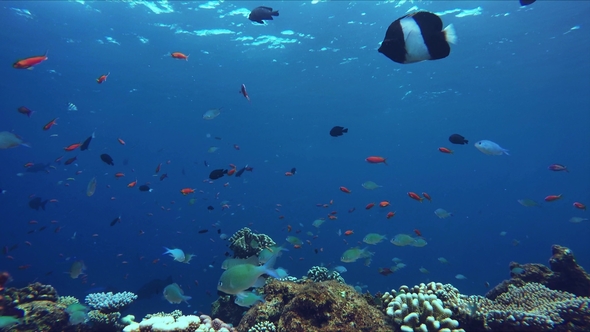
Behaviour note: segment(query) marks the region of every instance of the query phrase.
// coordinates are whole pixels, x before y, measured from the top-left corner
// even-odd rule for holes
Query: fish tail
[[[509,151],[505,149],[503,151],[504,154],[509,155],[511,155],[507,152]]]
[[[274,11],[270,14],[273,16],[279,16],[279,11],[277,10],[275,11]]]
[[[458,39],[456,32],[454,28],[453,24],[451,24],[447,26],[443,31],[446,41],[452,44],[456,44]]]
[[[281,277],[279,275],[277,272],[273,267],[279,254],[282,250],[276,250],[267,262],[262,266],[265,274],[277,279]]]

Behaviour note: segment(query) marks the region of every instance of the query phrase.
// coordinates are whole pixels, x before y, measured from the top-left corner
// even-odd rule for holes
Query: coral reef
[[[88,319],[92,326],[98,331],[120,331],[125,326],[119,322],[121,315],[119,312],[104,313],[99,310],[92,310],[88,312]]]
[[[109,292],[107,293],[93,293],[86,296],[85,301],[87,305],[93,309],[101,311],[103,313],[110,313],[119,312],[136,300],[138,296],[131,292],[127,292],[115,293]]]
[[[163,331],[186,332],[209,332],[213,331],[226,332],[237,332],[237,330],[228,324],[219,319],[213,319],[209,316],[205,315],[198,316],[192,315],[183,316],[181,311],[177,310],[169,314],[160,313],[148,315],[140,322],[132,322],[123,329],[124,332],[140,332]]]
[[[387,324],[384,314],[377,309],[369,305],[363,297],[351,287],[333,280],[318,282],[307,280],[301,283],[296,283],[273,280],[265,285],[264,290],[266,302],[254,306],[245,314],[238,327],[238,331],[247,331],[261,323],[267,321],[273,323],[278,331],[300,332],[317,331],[355,331],[391,331],[392,327]]]
[[[25,287],[18,289],[14,288],[10,288],[6,290],[3,297],[7,307],[13,307],[20,304],[36,301],[49,301],[53,302],[57,301],[58,297],[57,291],[53,287],[49,285],[44,285],[38,282],[29,285]]]
[[[271,322],[267,321],[263,321],[258,323],[254,326],[249,329],[248,332],[276,332],[276,326]]]
[[[532,282],[544,285],[550,289],[568,292],[580,296],[590,296],[590,277],[581,266],[578,265],[571,250],[565,247],[557,245],[552,245],[552,256],[549,260],[551,268],[536,263],[521,264],[512,261],[509,265],[511,279],[504,281],[492,289],[486,294],[486,298],[493,300],[500,295],[508,291],[510,285],[520,287]]]
[[[234,257],[239,258],[247,258],[259,254],[264,249],[276,245],[276,243],[268,236],[264,234],[254,234],[248,227],[244,227],[232,235],[228,240],[230,244],[229,248],[234,252]]]
[[[227,295],[221,295],[216,301],[212,303],[211,312],[211,316],[219,318],[234,325],[238,325],[243,315],[248,309],[240,306],[235,303],[235,296]]]
[[[72,304],[79,303],[79,301],[77,298],[70,296],[59,296],[57,302],[57,303],[66,307],[67,307]]]
[[[341,283],[345,283],[345,281],[337,271],[329,271],[327,268],[319,266],[313,266],[307,273],[307,278],[315,282],[320,282],[330,280],[335,280]]]

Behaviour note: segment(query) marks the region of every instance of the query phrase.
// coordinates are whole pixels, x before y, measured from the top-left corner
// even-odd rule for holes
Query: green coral
[[[66,307],[70,306],[72,304],[79,303],[79,300],[76,298],[72,296],[59,296],[57,300],[57,303]]]

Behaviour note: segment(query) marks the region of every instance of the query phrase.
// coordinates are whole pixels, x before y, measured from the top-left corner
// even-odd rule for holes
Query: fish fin
[[[503,151],[504,154],[509,155],[511,155],[507,152],[509,151],[505,149]]]
[[[265,23],[261,20],[256,20],[258,21],[254,21],[260,24],[264,24]]]
[[[274,278],[281,278],[278,274],[273,268],[277,258],[281,252],[281,250],[276,250],[266,263],[262,266],[263,273],[264,273]]]
[[[447,26],[443,31],[446,41],[452,44],[456,44],[458,40],[458,38],[455,30],[453,24],[451,24]]]
[[[274,11],[270,14],[273,16],[279,16],[279,11],[277,10],[278,11]]]
[[[265,278],[261,276],[256,281],[252,286],[252,287],[257,288],[264,287],[266,280]],[[243,296],[246,295],[248,294],[243,294]],[[275,277],[278,278],[278,277],[279,276]],[[244,293],[243,291],[242,293]]]

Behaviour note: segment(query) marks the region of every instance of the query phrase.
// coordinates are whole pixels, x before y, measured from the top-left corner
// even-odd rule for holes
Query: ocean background
[[[548,264],[552,243],[571,248],[580,264],[589,269],[590,222],[569,223],[572,216],[589,218],[589,212],[573,208],[574,201],[590,204],[590,61],[589,1],[539,1],[524,8],[517,1],[355,2],[141,2],[33,2],[3,1],[0,5],[0,131],[13,131],[32,146],[0,151],[1,224],[0,245],[9,249],[0,258],[0,268],[14,277],[8,287],[23,287],[34,280],[55,286],[60,295],[83,297],[94,290],[134,291],[151,280],[172,277],[192,299],[191,306],[170,304],[159,295],[133,304],[126,312],[138,316],[159,311],[210,312],[228,243],[217,231],[230,236],[244,226],[268,235],[281,245],[290,234],[312,242],[284,253],[276,263],[298,278],[315,265],[346,266],[345,281],[375,293],[431,281],[451,283],[465,294],[483,294],[509,276],[509,262]],[[406,65],[394,63],[376,51],[390,23],[415,8],[438,13],[446,25],[453,23],[460,39],[446,59]],[[361,241],[367,233],[412,234],[418,228],[429,245],[422,248],[393,246],[387,240],[369,248],[374,254],[371,264],[339,262],[342,254],[348,248],[369,246]],[[270,5],[281,14],[264,26],[246,19],[250,10],[260,5]],[[225,177],[208,184],[208,172],[232,164],[255,168],[239,177]],[[510,156],[489,156],[478,151],[472,144],[486,138],[509,150]],[[16,60],[46,53],[49,59],[29,71],[10,67]],[[177,247],[196,256],[188,266],[163,255],[164,247]],[[67,273],[73,261],[82,259],[87,265],[85,278],[72,279]],[[89,151],[64,152],[63,147],[84,140],[95,132]],[[27,205],[32,196],[59,200],[36,212]],[[377,269],[392,266],[396,256],[408,266],[386,277],[379,274]],[[27,173],[25,163],[52,163],[49,172]],[[409,191],[429,193],[433,201],[420,203],[406,196]],[[455,132],[467,137],[469,145],[452,145],[447,138]],[[391,208],[364,210],[367,203],[390,200]],[[220,115],[210,122],[201,118],[208,109],[223,107]],[[345,136],[334,138],[327,133],[336,125],[350,128]],[[87,183],[95,176],[99,184],[93,197],[86,197]],[[150,181],[151,194],[126,185],[137,179],[139,185]],[[313,220],[326,217],[335,210],[338,218],[313,228]],[[365,163],[367,156],[386,156],[388,165]],[[541,203],[542,207],[524,207],[516,201],[527,197]],[[442,221],[432,212],[439,207],[455,214]],[[360,185],[368,179],[384,186],[370,192]],[[568,166],[570,173],[547,170],[553,162]],[[112,156],[116,166],[105,165],[98,156],[104,152]],[[153,175],[159,163],[168,177],[163,182]],[[190,54],[188,61],[170,58],[170,51]],[[29,118],[16,111],[21,105],[36,112]],[[546,204],[544,196],[563,194],[563,199]],[[241,84],[246,84],[251,102],[238,93]],[[56,116],[58,124],[45,132],[41,128]],[[196,194],[182,196],[180,188],[197,188]],[[96,79],[109,71],[108,80],[98,86]],[[451,148],[455,154],[439,153],[438,146]],[[63,160],[75,156],[76,162],[64,167]],[[451,263],[444,266],[436,259],[443,256]],[[68,111],[68,103],[76,104],[78,111]],[[388,211],[396,211],[395,218],[385,219]],[[229,201],[230,208],[222,210],[220,202]],[[110,222],[120,215],[121,222],[111,227]],[[296,176],[283,175],[295,166]],[[340,192],[339,186],[350,188],[351,194]],[[126,177],[115,179],[115,172],[124,172]],[[212,145],[219,148],[215,153],[206,152]],[[352,229],[351,237],[337,234]],[[316,207],[334,200],[328,208]],[[64,154],[62,164],[53,161]]]

